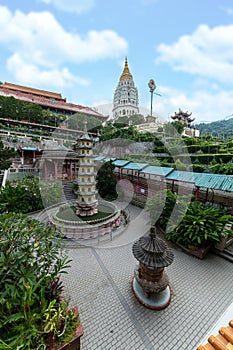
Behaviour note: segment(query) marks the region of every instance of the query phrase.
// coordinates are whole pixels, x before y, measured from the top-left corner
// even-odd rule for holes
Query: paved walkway
[[[139,230],[143,235],[146,231],[146,213],[137,208],[130,206],[131,216],[131,225],[113,240],[99,246],[95,245],[87,247],[67,249],[72,260],[71,267],[68,274],[63,276],[66,292],[70,300],[70,306],[78,305],[84,333],[81,342],[81,350],[194,350],[201,342],[232,303],[232,264],[222,258],[210,253],[203,261],[174,249],[174,262],[166,269],[170,282],[172,293],[171,303],[166,309],[159,311],[148,310],[140,304],[134,296],[131,287],[132,279],[136,262],[132,252],[132,241],[137,238]]]

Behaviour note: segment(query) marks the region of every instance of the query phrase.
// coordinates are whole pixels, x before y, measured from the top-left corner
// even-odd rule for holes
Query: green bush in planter
[[[0,349],[17,349],[28,350],[40,348],[49,349],[54,345],[57,335],[62,332],[63,324],[67,317],[67,305],[62,299],[62,294],[63,286],[60,280],[60,274],[65,273],[70,264],[66,254],[62,249],[61,242],[55,230],[51,228],[45,228],[43,224],[34,219],[22,214],[5,214],[0,217],[0,329]]]
[[[204,247],[212,243],[220,241],[222,234],[225,230],[225,225],[228,223],[232,223],[232,216],[221,209],[217,209],[212,207],[205,207],[203,203],[197,202],[191,202],[180,224],[172,231],[166,234],[166,238],[182,245],[186,247],[192,246],[199,247]]]

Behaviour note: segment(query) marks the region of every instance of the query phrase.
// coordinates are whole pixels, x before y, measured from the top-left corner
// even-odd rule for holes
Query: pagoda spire
[[[125,58],[125,62],[123,72],[120,78],[120,80],[128,79],[132,80],[133,78],[131,73],[130,72],[128,65],[127,56]]]

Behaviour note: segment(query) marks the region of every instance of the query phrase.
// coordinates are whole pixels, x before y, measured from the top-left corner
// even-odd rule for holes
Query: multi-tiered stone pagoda
[[[93,142],[87,132],[86,126],[84,132],[79,141],[78,147],[80,163],[79,164],[79,169],[77,178],[78,190],[77,192],[76,213],[79,216],[92,216],[98,212],[97,208],[98,204],[95,175],[96,175],[95,166],[93,156]]]
[[[139,112],[138,91],[134,83],[133,77],[129,69],[127,58],[125,58],[125,62],[123,71],[120,77],[120,79],[114,94],[113,109],[113,119],[116,120],[120,117],[125,116],[129,116],[140,113]]]

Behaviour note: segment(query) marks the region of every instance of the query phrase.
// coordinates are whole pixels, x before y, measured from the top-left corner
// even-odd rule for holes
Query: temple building
[[[183,133],[184,136],[195,137],[199,137],[200,135],[200,129],[194,127],[190,124],[196,119],[191,117],[192,113],[188,113],[188,111],[185,112],[179,108],[179,111],[177,112],[172,116],[171,117],[172,120],[175,121],[181,122],[184,126],[185,127]]]
[[[120,77],[120,79],[114,94],[113,108],[112,113],[113,111],[113,119],[115,120],[123,116],[130,116],[139,113],[139,106],[138,91],[134,83],[133,77],[129,70],[127,58],[125,58],[125,62],[123,71]]]
[[[40,105],[43,109],[47,109],[52,112],[60,114],[64,114],[68,116],[73,114],[78,113],[84,114],[88,116],[92,116],[104,121],[109,117],[104,115],[89,107],[84,106],[71,103],[67,102],[65,98],[59,93],[52,92],[24,86],[14,84],[7,82],[4,83],[0,84],[0,96],[7,97],[11,96],[21,101]]]
[[[174,121],[178,121],[182,123],[186,127],[191,127],[191,121],[192,123],[195,119],[196,118],[191,118],[192,113],[188,113],[186,110],[186,112],[182,111],[179,107],[179,111],[177,114],[177,112],[172,116],[171,117]]]

